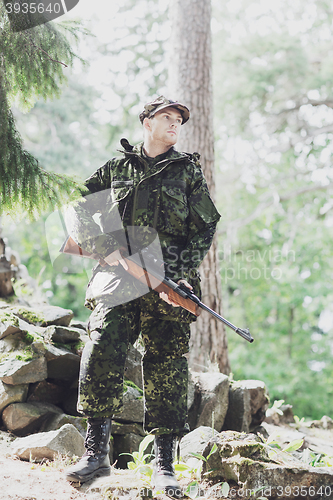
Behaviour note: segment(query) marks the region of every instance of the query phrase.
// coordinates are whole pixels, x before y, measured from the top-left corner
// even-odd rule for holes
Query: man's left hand
[[[168,294],[164,292],[160,292],[159,294],[160,298],[164,300],[166,302],[174,307],[179,307],[179,304],[176,303],[169,299]],[[177,283],[178,285],[181,284],[185,285],[185,286],[191,290],[194,288],[184,279],[180,279]]]

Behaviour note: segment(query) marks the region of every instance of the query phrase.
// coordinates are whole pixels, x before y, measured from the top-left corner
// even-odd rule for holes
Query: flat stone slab
[[[219,434],[211,439],[203,453],[207,460],[203,462],[202,479],[213,479],[217,481],[235,482],[245,491],[258,491],[259,487],[263,489],[261,495],[271,499],[284,498],[303,498],[309,499],[320,498],[319,490],[323,492],[321,496],[325,497],[325,489],[331,488],[329,498],[333,495],[333,471],[328,468],[323,468],[306,466],[292,455],[267,447],[263,441],[256,435],[227,431]],[[209,455],[215,443],[217,447],[215,452]]]
[[[15,306],[10,308],[10,312],[29,323],[40,326],[45,327],[50,325],[54,325],[67,326],[69,325],[74,315],[72,311],[67,309],[62,308],[57,306],[43,305],[39,305],[32,308],[32,307]]]
[[[53,415],[61,413],[60,409],[53,405],[41,403],[13,403],[5,408],[2,413],[2,420],[7,430],[18,436],[25,436],[31,433],[38,431],[43,423]]]
[[[114,420],[119,421],[142,423],[144,416],[144,401],[139,391],[131,387],[128,387],[124,395],[123,400],[123,410],[119,413],[114,415],[113,418]]]
[[[62,326],[55,325],[51,325],[44,330],[43,336],[47,341],[52,342],[65,344],[70,343],[76,342],[80,340],[80,334],[84,331],[77,328]]]
[[[13,403],[23,402],[26,400],[29,387],[29,384],[12,385],[6,384],[0,381],[0,413],[8,406]]]
[[[17,385],[38,382],[47,378],[47,363],[45,357],[39,357],[26,361],[15,359],[10,359],[1,363],[0,364],[0,380],[6,384]]]
[[[46,459],[52,460],[56,459],[58,455],[81,456],[84,452],[84,439],[82,436],[74,426],[70,424],[65,424],[58,430],[40,433],[16,439],[10,447],[11,454],[18,457],[23,460],[33,460],[39,462]]]

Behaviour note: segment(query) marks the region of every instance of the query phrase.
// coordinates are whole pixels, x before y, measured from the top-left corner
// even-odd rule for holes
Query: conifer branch
[[[60,64],[67,68],[69,66],[64,63],[60,61],[54,59],[44,50],[40,47],[39,47],[33,43],[29,42],[26,35],[24,33],[23,35],[29,45],[32,46],[38,50],[39,50],[45,54],[52,62],[55,62]]]

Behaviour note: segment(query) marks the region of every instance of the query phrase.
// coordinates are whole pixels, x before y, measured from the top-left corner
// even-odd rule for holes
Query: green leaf
[[[142,455],[151,442],[154,440],[154,435],[148,434],[150,435],[145,436],[145,437],[141,442],[139,446],[139,454]]]
[[[222,496],[227,497],[229,493],[230,489],[230,487],[228,483],[226,482],[224,482],[221,487],[221,492]]]
[[[197,497],[199,492],[199,485],[198,481],[192,481],[187,487],[185,493],[188,496],[193,499]]]
[[[295,440],[290,443],[285,447],[283,449],[284,452],[290,452],[298,450],[303,444],[304,440],[302,439],[298,440]]]
[[[208,453],[207,459],[204,459],[207,461],[211,455],[217,451],[217,445],[218,444],[214,443],[212,448],[209,454]]]
[[[199,454],[194,452],[190,452],[190,454],[196,458],[200,459],[201,460],[206,461],[206,458]]]
[[[179,472],[186,471],[191,469],[187,464],[181,463],[179,463],[174,464],[174,466],[175,470]]]

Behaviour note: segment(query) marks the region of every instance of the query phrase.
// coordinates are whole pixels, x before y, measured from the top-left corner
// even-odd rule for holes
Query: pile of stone
[[[76,445],[67,447],[67,454],[76,455],[81,450],[86,427],[86,419],[79,415],[76,410],[80,356],[87,340],[86,325],[74,320],[72,311],[44,304],[32,307],[9,303],[3,300],[0,304],[0,410],[2,429],[18,437],[32,436],[33,442],[32,449],[26,439],[23,451],[20,440],[21,451],[16,453],[23,458],[32,457],[36,460],[47,458],[60,451],[59,447],[46,452],[46,444],[37,446],[38,434],[55,445],[54,436],[49,432],[61,430],[69,435],[68,442],[78,441]],[[189,423],[192,430],[200,426],[210,426],[219,431],[226,429],[248,432],[256,427],[264,419],[269,400],[264,383],[257,381],[231,382],[227,376],[219,373],[197,373],[191,372],[189,384]],[[142,393],[141,353],[132,347],[129,351],[125,371],[124,410],[114,418],[112,429],[113,441],[113,459],[118,461],[118,466],[125,467],[129,457],[121,454],[135,452],[144,436],[142,424],[144,411],[144,405]],[[64,442],[64,435],[60,435],[60,441]]]

